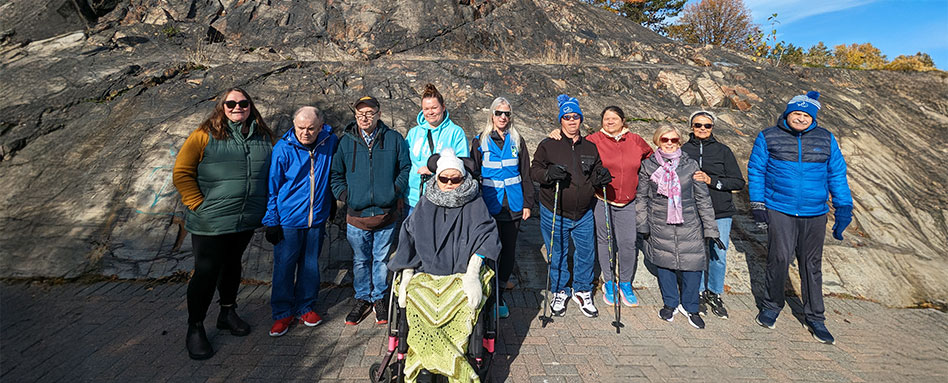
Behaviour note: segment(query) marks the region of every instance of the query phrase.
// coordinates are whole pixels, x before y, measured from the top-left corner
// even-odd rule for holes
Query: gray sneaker
[[[720,296],[710,291],[705,291],[704,294],[703,300],[710,308],[711,313],[718,317],[722,319],[728,319],[728,313]]]

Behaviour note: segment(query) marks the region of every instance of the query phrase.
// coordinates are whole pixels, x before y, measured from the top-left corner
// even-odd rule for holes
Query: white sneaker
[[[551,304],[551,309],[554,316],[565,316],[566,302],[569,297],[565,290],[553,294],[553,298]]]
[[[580,305],[581,310],[583,314],[590,318],[598,316],[598,311],[594,305],[594,301],[592,297],[592,291],[583,291],[581,292],[575,292],[572,297],[575,302]]]

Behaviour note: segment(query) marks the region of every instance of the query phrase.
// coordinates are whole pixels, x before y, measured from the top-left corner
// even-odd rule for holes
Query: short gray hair
[[[303,106],[296,111],[293,116],[293,120],[294,122],[298,120],[307,121],[317,121],[320,117],[320,113],[319,109],[313,106]]]

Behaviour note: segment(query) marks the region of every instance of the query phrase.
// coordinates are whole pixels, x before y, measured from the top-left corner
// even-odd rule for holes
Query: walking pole
[[[603,187],[603,197],[607,235],[608,248],[611,259],[614,285],[613,286],[614,293],[613,297],[614,303],[614,309],[616,317],[612,324],[616,329],[616,333],[620,334],[620,328],[625,326],[621,322],[621,307],[618,300],[620,296],[618,287],[619,283],[619,260],[616,247],[613,243],[615,238],[612,225],[611,209],[606,192],[607,192],[605,184]]]
[[[549,297],[551,281],[551,272],[553,241],[555,230],[556,213],[560,188],[560,183],[558,180],[555,185],[554,198],[552,225],[549,244],[547,248],[547,256],[545,257],[548,264],[547,280],[546,287],[544,291],[544,308],[543,315],[539,317],[542,328],[545,328],[547,324],[553,321],[551,316],[546,314],[550,303]]]

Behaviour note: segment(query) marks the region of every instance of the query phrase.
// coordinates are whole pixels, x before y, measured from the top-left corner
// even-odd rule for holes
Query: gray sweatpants
[[[633,282],[637,266],[636,225],[636,216],[635,205],[634,201],[623,207],[610,206],[612,231],[615,235],[613,244],[617,250],[619,261],[619,282]],[[605,281],[613,281],[613,274],[606,227],[604,204],[603,200],[597,200],[594,210],[598,258]]]
[[[801,296],[806,320],[816,322],[825,322],[822,288],[822,278],[821,263],[827,218],[825,214],[813,217],[796,217],[784,214],[768,208],[769,225],[768,236],[768,252],[765,295],[762,304],[765,309],[779,312],[785,305],[785,287],[789,272],[789,266],[794,256],[797,261],[801,283]]]

